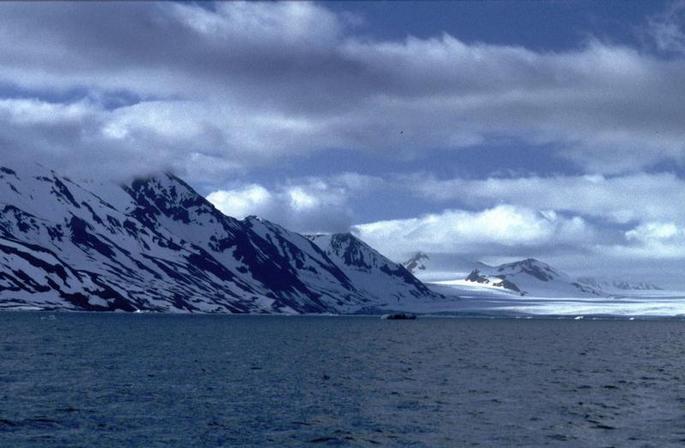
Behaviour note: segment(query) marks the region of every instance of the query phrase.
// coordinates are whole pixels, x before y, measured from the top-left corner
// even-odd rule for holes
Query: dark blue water
[[[496,446],[661,447],[685,445],[685,321],[612,321],[421,319],[414,321],[389,321],[357,317],[234,317],[80,314],[57,314],[53,321],[45,313],[0,313],[0,447],[204,447],[227,446],[410,446],[425,447]]]

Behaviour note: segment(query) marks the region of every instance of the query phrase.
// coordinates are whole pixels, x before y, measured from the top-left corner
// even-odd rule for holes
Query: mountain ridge
[[[413,302],[418,298],[425,297],[440,298],[441,295],[433,292],[400,264],[394,262],[376,251],[351,233],[319,234],[310,234],[305,236],[320,247],[328,256],[344,268],[346,275],[353,279],[354,283],[360,287],[364,293],[374,296],[384,295],[395,299],[395,303],[388,301],[382,304],[388,306],[398,303]]]
[[[353,284],[344,269],[308,239],[268,221],[250,217],[240,220],[224,215],[186,183],[170,173],[137,178],[125,184],[106,182],[77,183],[50,170],[36,165],[27,170],[0,167],[0,306],[7,308],[61,308],[78,310],[252,313],[338,313],[387,302],[386,298],[372,295]],[[434,296],[429,290],[423,297],[430,300]]]
[[[653,283],[646,281],[584,276],[573,277],[537,259],[530,257],[494,266],[478,261],[469,261],[465,259],[451,259],[435,260],[433,255],[417,250],[401,264],[423,281],[443,286],[448,285],[458,291],[460,287],[466,287],[469,292],[480,285],[484,290],[508,292],[514,295],[532,296],[547,294],[558,297],[567,295],[576,296],[616,297],[650,291],[660,291],[664,289]],[[560,287],[557,292],[545,284],[557,281]],[[525,286],[521,284],[521,278],[524,279]],[[535,283],[528,283],[531,278]],[[516,276],[524,276],[516,280]]]
[[[481,263],[466,277],[465,281],[479,283],[505,289],[522,296],[531,295],[554,296],[595,296],[600,297],[608,294],[589,285],[581,284],[565,273],[557,270],[551,266],[534,258],[526,258],[526,259],[494,266]]]

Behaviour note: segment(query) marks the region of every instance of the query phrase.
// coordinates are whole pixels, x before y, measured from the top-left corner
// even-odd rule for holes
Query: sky
[[[394,260],[401,261],[417,251],[429,252],[440,270],[455,271],[476,260],[496,263],[534,256],[572,274],[653,281],[665,287],[685,288],[685,122],[685,1],[365,2],[189,2],[35,2],[0,3],[0,149],[4,164],[40,163],[72,176],[123,179],[171,169],[227,214],[238,218],[256,214],[299,232],[352,232]]]

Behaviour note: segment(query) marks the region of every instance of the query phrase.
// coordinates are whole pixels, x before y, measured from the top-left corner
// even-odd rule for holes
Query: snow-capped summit
[[[526,274],[539,280],[545,282],[557,279],[569,280],[570,279],[567,275],[556,270],[549,265],[533,258],[528,258],[523,260],[500,265],[495,267],[496,271],[504,275]]]
[[[413,253],[401,263],[413,275],[424,283],[429,283],[448,280],[465,277],[473,268],[474,262],[472,259],[455,254],[437,253],[429,253],[422,251],[418,251]]]
[[[496,266],[492,266],[482,263],[478,263],[476,268],[463,280],[468,283],[503,289],[517,295],[526,295],[550,297],[568,297],[603,296],[608,295],[599,289],[586,284],[581,284],[563,272],[559,271],[547,264],[533,258],[528,258],[523,260]]]
[[[415,274],[421,271],[425,271],[427,268],[427,264],[430,259],[429,255],[423,252],[418,251],[402,264],[410,273]]]
[[[17,170],[5,167],[0,169],[0,307],[27,308],[56,308],[102,310],[193,312],[263,312],[284,313],[352,311],[386,302],[385,296],[369,294],[368,282],[386,282],[387,274],[380,270],[358,285],[348,274],[349,266],[340,260],[335,260],[306,238],[270,222],[254,217],[238,220],[224,215],[182,180],[168,173],[136,179],[123,185],[109,182],[75,182],[38,165]],[[432,293],[414,278],[417,284],[405,284],[405,294],[432,297]],[[369,253],[363,255],[373,265]]]
[[[322,234],[306,235],[309,239],[319,246],[332,260],[342,267],[346,275],[368,296],[378,298],[376,307],[383,308],[424,300],[440,298],[440,295],[433,292],[401,265],[393,262],[350,233],[337,233],[335,234]]]

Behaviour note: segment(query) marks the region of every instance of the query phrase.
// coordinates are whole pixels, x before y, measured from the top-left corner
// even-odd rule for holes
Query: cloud
[[[621,260],[626,262],[624,269],[630,270],[630,261],[637,258],[646,260],[677,259],[685,257],[685,211],[676,205],[685,201],[685,181],[677,175],[669,173],[639,173],[630,175],[610,176],[594,175],[504,178],[493,178],[472,180],[459,178],[442,180],[416,174],[401,181],[402,185],[409,185],[419,197],[440,204],[457,202],[466,206],[478,208],[495,207],[503,202],[518,208],[531,209],[536,207],[555,211],[563,216],[575,216],[591,227],[593,238],[578,238],[562,263],[582,254],[591,258],[584,262],[595,265],[603,259],[615,266]],[[547,242],[549,256],[554,256],[559,244],[558,239]],[[526,249],[517,253],[526,257]],[[581,269],[583,262],[578,261]]]
[[[242,219],[250,215],[262,215],[268,212],[273,205],[273,195],[265,188],[260,185],[253,184],[234,190],[219,190],[211,193],[207,196],[207,200],[217,207],[223,213],[227,215],[238,219]]]
[[[103,176],[117,179],[164,170],[173,170],[182,175],[190,174],[193,180],[205,178],[221,179],[241,169],[242,165],[239,158],[230,159],[220,152],[208,150],[206,144],[217,143],[219,136],[212,123],[184,120],[174,105],[141,104],[110,110],[95,102],[84,100],[64,103],[30,99],[0,99],[0,141],[4,164],[40,163],[65,173],[82,177]]]
[[[233,189],[212,191],[206,198],[226,215],[241,219],[250,215],[256,215],[278,223],[289,229],[301,232],[343,232],[348,230],[352,222],[352,213],[349,201],[349,190],[319,179],[305,179],[304,183],[283,185],[268,189],[262,185],[254,184],[239,186]]]
[[[623,259],[670,260],[680,260],[685,259],[685,227],[672,222],[645,222],[625,232],[625,243],[618,245],[600,245],[597,249],[611,256]]]
[[[183,4],[174,4],[172,12],[180,22],[204,38],[229,44],[239,39],[248,39],[253,46],[276,45],[286,47],[300,47],[304,45],[312,45],[327,46],[334,42],[340,34],[341,24],[337,16],[316,4],[294,3],[280,3],[264,7],[247,3],[230,4],[219,2],[209,9]],[[316,41],[310,43],[311,37],[316,37]]]
[[[193,176],[190,181],[224,181],[231,173],[193,167],[193,160],[212,160],[229,170],[245,169],[312,152],[340,149],[375,152],[390,157],[412,157],[425,152],[470,147],[505,138],[554,151],[593,172],[629,172],[670,159],[683,164],[685,135],[680,120],[685,72],[685,61],[679,58],[664,59],[627,47],[590,40],[575,50],[544,52],[503,45],[468,44],[447,33],[431,37],[384,40],[359,37],[346,17],[314,3],[219,2],[211,5],[136,2],[120,4],[78,2],[55,5],[22,3],[0,4],[0,82],[6,97],[3,138],[4,147],[27,158],[49,155],[46,143],[56,134],[55,146],[72,148],[52,158],[64,160],[107,173],[117,160],[132,159],[127,170],[175,167]],[[63,131],[54,130],[58,123],[43,120],[20,121],[22,98],[64,109],[83,108],[82,114],[62,123]],[[74,131],[74,120],[81,122],[80,131]],[[67,118],[66,109],[55,114]]]
[[[0,99],[0,117],[9,124],[20,126],[41,124],[42,125],[51,125],[73,123],[79,123],[86,118],[93,115],[98,111],[86,102],[79,102],[68,104],[42,102],[34,99]]]
[[[308,186],[297,186],[280,189],[273,193],[262,186],[257,184],[252,184],[232,190],[218,190],[208,194],[207,199],[226,215],[242,219],[250,215],[259,215],[263,216],[272,215],[274,211],[279,208],[291,213],[307,212],[329,206],[343,205],[345,198],[331,194],[322,194],[321,189],[312,191]]]
[[[598,225],[577,216],[550,210],[542,211],[514,205],[501,205],[475,211],[447,209],[442,212],[407,219],[379,221],[353,226],[353,232],[393,260],[403,261],[417,251],[428,252],[432,260],[428,277],[442,279],[463,277],[479,261],[496,264],[529,257],[536,257],[574,276],[606,277],[639,281],[652,281],[666,288],[682,288],[682,261],[685,257],[685,226],[672,222],[644,222],[626,230]]]
[[[439,202],[459,201],[472,206],[494,205],[500,202],[507,202],[521,206],[546,208],[594,217],[616,223],[626,223],[633,221],[674,219],[685,223],[685,211],[674,204],[685,203],[685,181],[672,173],[638,173],[629,175],[611,176],[594,175],[503,178],[493,178],[473,180],[459,178],[442,180],[423,175],[415,175],[404,181],[404,185],[410,185],[421,198]]]
[[[366,241],[386,254],[396,259],[401,259],[411,252],[421,251],[439,253],[454,253],[478,257],[502,250],[509,252],[516,251],[524,252],[540,246],[553,247],[573,243],[587,243],[593,239],[593,228],[581,218],[576,216],[566,217],[554,211],[542,211],[509,205],[500,205],[495,207],[479,211],[455,210],[446,210],[440,213],[424,215],[416,218],[373,222],[354,226],[353,231]]]
[[[527,256],[539,253],[546,259],[576,260],[576,266],[588,265],[587,256],[620,258],[629,269],[631,256],[646,260],[679,254],[685,220],[685,181],[675,174],[656,171],[685,165],[685,132],[680,119],[685,102],[685,60],[683,56],[683,1],[646,20],[655,51],[589,39],[563,51],[538,51],[516,46],[464,42],[451,34],[385,39],[360,34],[357,26],[365,21],[311,2],[228,2],[206,3],[146,2],[110,3],[106,2],[0,3],[0,145],[3,164],[39,161],[68,174],[119,177],[171,169],[203,189],[217,206],[237,217],[255,213],[299,231],[345,231],[354,223],[375,219],[357,215],[359,207],[386,211],[384,200],[391,197],[407,207],[395,216],[414,218],[371,222],[354,228],[387,254],[419,249],[453,254]],[[486,149],[494,141],[505,165],[508,144],[530,151],[550,151],[552,158],[568,161],[558,175],[479,179],[436,179],[435,174],[449,171],[449,151]],[[393,168],[397,159],[424,161],[415,171],[434,169],[419,176],[371,176],[354,173],[315,177],[338,169],[325,155],[331,151],[350,155],[352,170],[366,172],[366,160]],[[308,162],[289,180],[279,170],[281,162],[297,167],[300,160]],[[271,177],[254,175],[266,166]],[[671,238],[658,237],[676,228]]]
[[[671,223],[648,222],[626,232],[626,238],[629,240],[636,240],[641,242],[658,241],[666,241],[681,238],[685,235],[685,229],[678,228],[677,224]]]
[[[685,34],[684,30],[685,24],[685,1],[679,0],[671,3],[664,11],[649,18],[647,30],[649,36],[653,39],[654,43],[659,50],[665,52],[681,54],[685,52]]]

